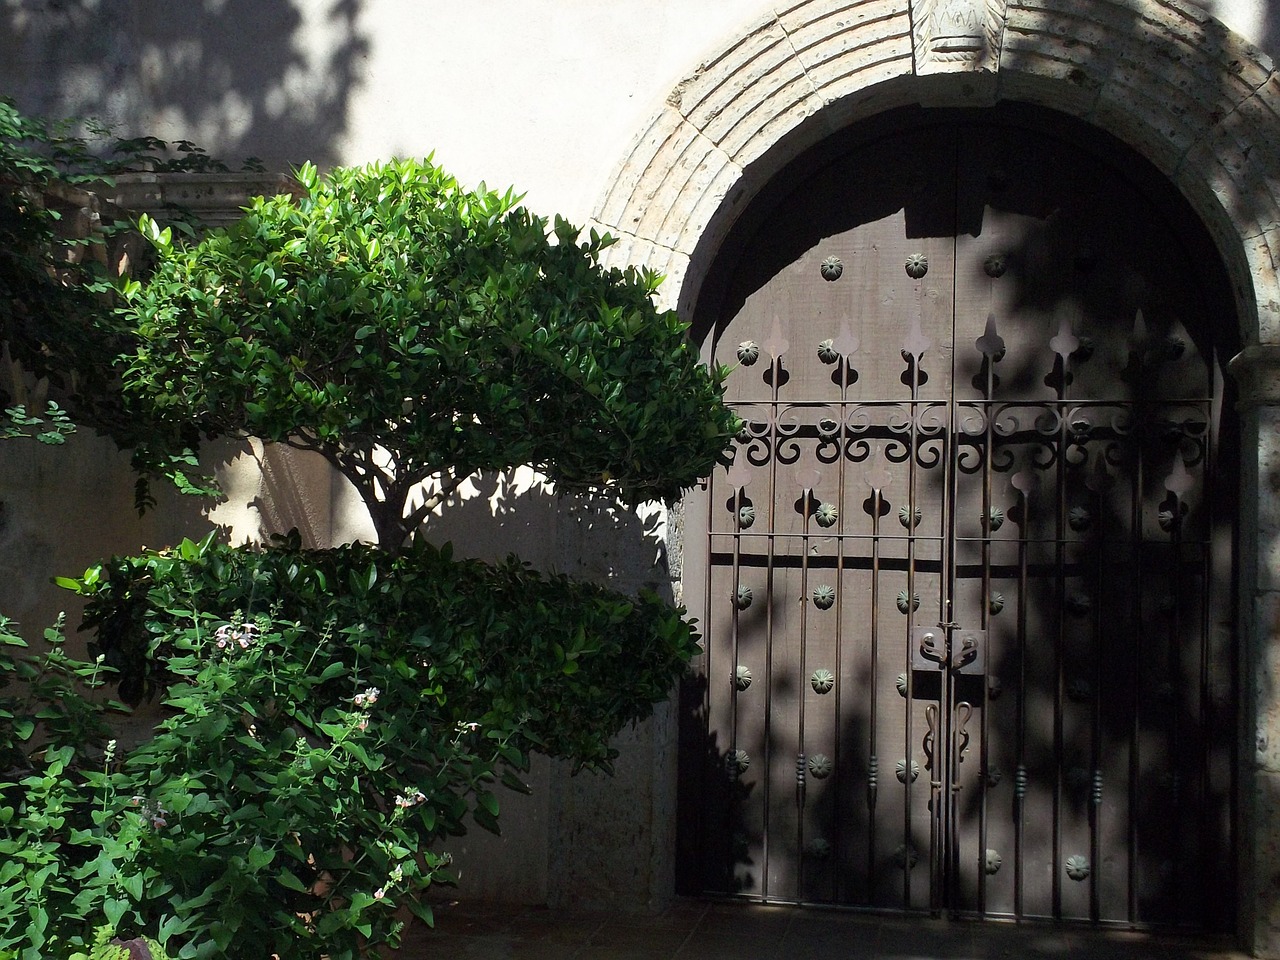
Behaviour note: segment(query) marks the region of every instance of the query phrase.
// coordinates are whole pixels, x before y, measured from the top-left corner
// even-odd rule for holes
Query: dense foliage
[[[175,620],[194,609],[216,617],[269,615],[321,629],[330,618],[344,624],[367,624],[378,630],[377,660],[388,663],[431,661],[430,685],[438,685],[444,698],[436,713],[445,724],[483,720],[486,726],[521,726],[522,746],[585,763],[605,763],[612,757],[607,738],[627,723],[648,716],[653,703],[664,698],[695,648],[695,633],[678,611],[650,593],[631,600],[607,588],[558,576],[544,576],[513,559],[495,566],[472,560],[458,560],[420,540],[396,552],[358,544],[326,550],[302,550],[295,536],[258,551],[218,546],[209,541],[99,564],[77,581],[60,580],[88,598],[85,620],[98,631],[95,649],[122,678],[120,692],[136,699],[145,683],[164,683],[163,670],[175,651],[167,644]]]
[[[63,396],[93,406],[92,395],[108,393],[114,356],[124,343],[107,331],[109,285],[102,270],[104,231],[78,236],[64,228],[63,213],[76,208],[72,194],[76,186],[96,178],[91,156],[83,142],[42,121],[24,116],[8,101],[0,97],[0,338],[8,355],[37,376],[50,378]],[[24,398],[4,397],[6,403]],[[69,202],[60,205],[60,193]]]
[[[114,932],[154,934],[176,957],[353,957],[398,937],[397,906],[430,915],[421,894],[448,866],[437,842],[465,830],[464,817],[497,830],[496,781],[517,787],[531,750],[607,767],[613,730],[650,712],[694,650],[696,636],[677,611],[649,596],[629,601],[603,588],[537,575],[514,561],[491,569],[418,543],[397,556],[369,546],[309,552],[289,541],[258,552],[215,546],[208,540],[93,568],[77,585],[102,631],[102,656],[93,664],[75,663],[62,653],[58,633],[42,664],[0,658],[0,880],[0,948],[21,948],[23,958],[53,955],[45,943],[82,946],[104,920]],[[108,744],[99,706],[80,694],[75,681],[135,663],[140,639],[163,667],[165,718],[151,738],[128,750]],[[0,644],[21,645],[8,631],[0,631]]]
[[[430,162],[399,161],[320,176],[309,165],[297,173],[305,195],[256,200],[240,223],[186,248],[150,224],[160,263],[148,283],[130,285],[126,320],[140,342],[124,373],[125,390],[154,431],[150,452],[172,453],[205,437],[247,435],[320,452],[354,484],[370,510],[383,546],[396,547],[457,484],[477,470],[532,464],[564,487],[611,485],[628,500],[672,498],[711,470],[734,431],[734,418],[721,401],[721,374],[702,367],[676,316],[652,305],[656,276],[602,268],[598,258],[607,241],[557,219],[553,228],[520,206],[513,194],[467,189]],[[437,482],[437,495],[411,502],[414,488],[428,478]]]
[[[493,780],[496,763],[522,761],[503,742],[467,728],[443,732],[415,726],[416,709],[397,715],[383,705],[408,698],[416,673],[399,674],[383,695],[367,684],[377,636],[370,628],[313,631],[267,618],[221,622],[193,615],[166,636],[179,655],[169,664],[176,678],[165,699],[170,714],[150,738],[131,750],[104,739],[99,708],[73,681],[99,668],[67,659],[56,644],[42,662],[14,660],[4,650],[18,638],[0,634],[0,670],[35,673],[11,689],[0,688],[0,710],[13,720],[0,728],[0,747],[8,765],[0,774],[0,958],[58,960],[86,950],[103,929],[125,938],[151,933],[172,956],[258,960],[273,954],[306,960],[354,958],[395,942],[403,925],[394,915],[399,906],[429,917],[420,895],[447,864],[447,857],[427,850],[434,839],[456,830],[472,796],[497,809],[484,783]],[[364,664],[353,668],[327,657],[336,645],[365,654]]]

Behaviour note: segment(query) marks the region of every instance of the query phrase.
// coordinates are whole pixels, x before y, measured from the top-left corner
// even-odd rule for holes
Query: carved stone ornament
[[[913,0],[911,7],[912,30],[917,74],[986,70],[994,71],[997,67],[1004,30],[1006,3],[1002,0]]]

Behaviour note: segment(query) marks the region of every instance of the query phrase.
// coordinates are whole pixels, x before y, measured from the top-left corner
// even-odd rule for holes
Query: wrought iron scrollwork
[[[974,710],[972,704],[963,701],[956,704],[956,712],[958,719],[957,729],[956,733],[959,738],[957,749],[957,761],[962,763],[971,741],[971,737],[967,729],[967,723],[972,717]]]

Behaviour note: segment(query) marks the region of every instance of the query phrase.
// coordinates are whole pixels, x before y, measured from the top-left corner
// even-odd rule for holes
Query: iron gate
[[[707,635],[693,707],[701,736],[695,788],[685,775],[685,851],[697,859],[695,887],[757,898],[976,915],[1211,927],[1230,924],[1234,721],[1229,514],[1218,486],[1221,398],[1211,312],[1193,258],[1160,210],[1112,166],[1049,137],[967,123],[912,131],[849,153],[812,175],[776,209],[739,257],[742,267],[710,344],[713,360],[736,365],[728,392],[743,422],[731,468],[715,476],[701,500],[708,536],[686,548],[707,589],[695,602]]]

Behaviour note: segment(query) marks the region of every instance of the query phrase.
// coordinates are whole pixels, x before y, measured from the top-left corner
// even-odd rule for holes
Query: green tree
[[[723,373],[701,365],[675,313],[658,311],[651,298],[659,279],[651,273],[602,268],[598,258],[609,240],[556,219],[553,226],[521,207],[511,191],[467,190],[431,162],[399,161],[320,175],[309,165],[298,172],[303,195],[255,200],[240,223],[185,247],[151,221],[142,225],[157,248],[158,266],[147,281],[128,284],[124,325],[137,333],[137,347],[122,371],[125,395],[151,431],[139,459],[153,470],[203,437],[250,436],[320,453],[352,483],[370,511],[381,545],[395,550],[467,476],[481,470],[533,464],[563,488],[609,487],[629,501],[675,497],[714,466],[735,431],[735,418],[721,401]],[[430,495],[414,495],[424,481],[433,481]]]

